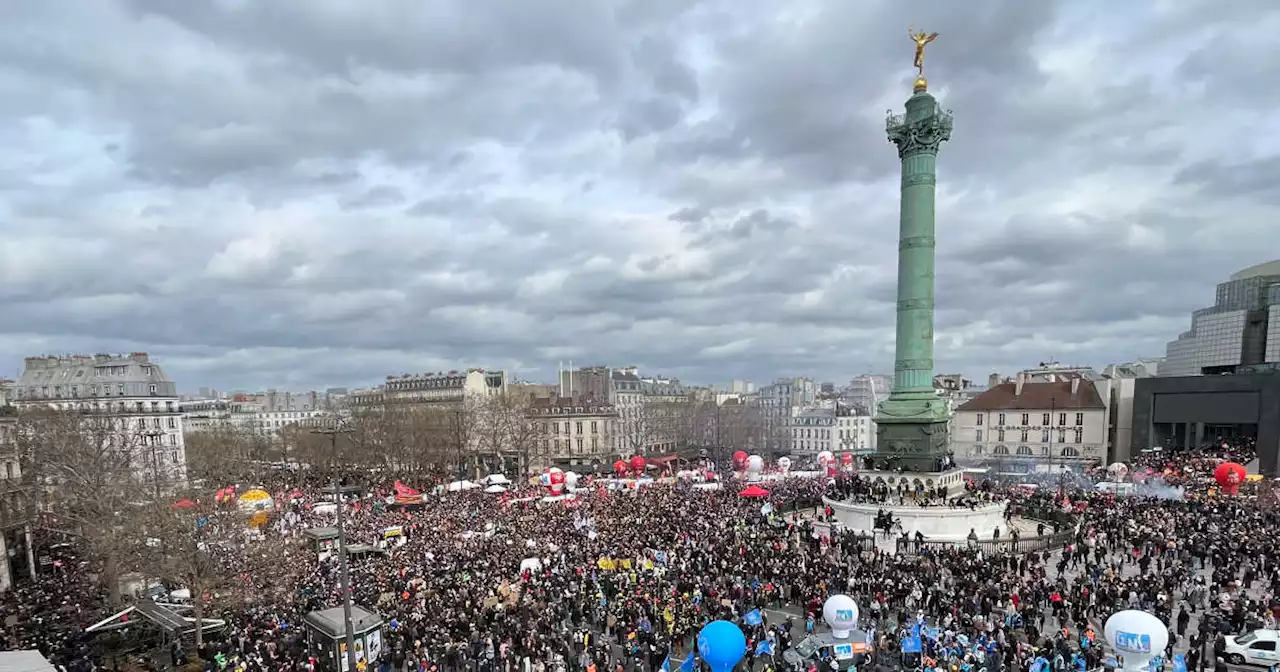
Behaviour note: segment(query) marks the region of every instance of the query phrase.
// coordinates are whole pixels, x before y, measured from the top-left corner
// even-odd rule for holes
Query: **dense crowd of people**
[[[890,491],[848,476],[768,480],[766,499],[739,498],[736,487],[710,489],[679,482],[613,489],[585,480],[576,498],[542,503],[538,486],[519,486],[500,494],[476,490],[428,496],[414,506],[388,505],[386,484],[349,501],[345,510],[348,541],[386,547],[350,560],[352,601],[385,617],[384,645],[359,666],[378,670],[585,671],[674,669],[689,656],[696,632],[711,619],[739,622],[747,637],[747,669],[766,670],[791,667],[781,654],[821,626],[821,603],[832,594],[847,593],[862,605],[862,628],[871,633],[875,666],[959,670],[1024,670],[1041,657],[1056,669],[1098,668],[1107,654],[1098,634],[1107,616],[1123,607],[1149,610],[1170,625],[1170,651],[1185,651],[1192,670],[1216,661],[1200,653],[1210,644],[1221,654],[1221,634],[1275,625],[1280,612],[1280,540],[1274,508],[1260,507],[1249,487],[1233,498],[1212,493],[1210,473],[1222,459],[1252,460],[1251,447],[1244,444],[1179,454],[1144,454],[1129,465],[1134,476],[1158,477],[1185,487],[1183,498],[1121,497],[1080,486],[1032,489],[994,481],[975,482],[959,497],[921,491]],[[306,670],[318,665],[301,625],[308,611],[340,605],[339,565],[333,557],[321,559],[304,530],[334,524],[321,495],[322,482],[286,472],[254,484],[279,493],[278,507],[261,534],[217,544],[226,580],[208,591],[209,612],[228,623],[197,652],[174,649],[158,668],[197,653],[207,669]],[[1019,512],[1070,511],[1076,535],[1065,548],[1025,554],[986,551],[961,544],[904,555],[855,533],[817,525],[824,495],[886,504],[968,506],[1007,499]],[[18,586],[3,599],[4,648],[37,648],[66,670],[88,670],[113,665],[101,636],[86,635],[82,629],[111,613],[86,564],[69,563]],[[899,652],[902,636],[920,629],[928,634],[920,655]],[[404,544],[386,543],[384,529],[401,527]],[[800,669],[815,669],[830,662],[805,660]]]

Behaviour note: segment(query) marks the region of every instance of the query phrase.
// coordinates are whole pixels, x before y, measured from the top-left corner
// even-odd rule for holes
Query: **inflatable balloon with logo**
[[[1104,627],[1105,639],[1122,661],[1121,669],[1127,672],[1135,672],[1148,669],[1153,658],[1163,656],[1168,642],[1168,629],[1166,624],[1152,614],[1136,610],[1124,610],[1112,615],[1107,621]]]
[[[746,651],[746,639],[741,629],[736,624],[718,619],[704,626],[697,636],[698,655],[711,668],[712,672],[730,672],[744,656]]]
[[[824,604],[822,612],[824,620],[832,629],[832,637],[836,639],[848,639],[852,631],[856,628],[859,615],[859,611],[855,601],[849,596],[842,594],[837,594],[828,598]]]

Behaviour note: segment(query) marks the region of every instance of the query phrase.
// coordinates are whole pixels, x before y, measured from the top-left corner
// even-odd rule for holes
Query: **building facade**
[[[183,417],[184,431],[189,432],[198,432],[213,431],[232,427],[231,401],[224,399],[191,399],[181,401],[180,406]]]
[[[375,388],[351,391],[347,396],[348,405],[355,407],[371,407],[409,404],[442,406],[460,408],[470,403],[482,401],[487,398],[504,394],[507,387],[507,374],[502,370],[490,371],[479,368],[472,368],[465,371],[454,371],[419,374],[405,374],[398,376],[387,376],[385,383]]]
[[[29,496],[31,487],[23,478],[22,466],[15,438],[17,419],[17,409],[7,403],[4,389],[0,386],[0,463],[4,464],[0,475],[0,593],[11,589],[20,565],[27,575],[34,570],[31,527],[34,516],[34,506]]]
[[[123,355],[111,354],[26,357],[22,375],[11,387],[12,402],[20,410],[41,408],[85,413],[106,421],[102,426],[109,428],[112,445],[129,457],[133,469],[142,481],[170,483],[186,482],[186,456],[183,435],[183,418],[176,386],[157,363],[151,361],[147,353],[136,352]]]
[[[875,448],[875,426],[871,417],[854,408],[838,403],[821,403],[815,406],[798,411],[791,419],[789,433],[791,440],[791,456],[806,459],[814,458],[819,452],[870,454]]]
[[[683,448],[690,438],[688,421],[692,412],[694,390],[673,379],[641,375],[637,367],[625,367],[610,370],[610,402],[615,408],[620,420],[618,428],[616,446],[620,456],[670,453]]]
[[[1093,382],[1080,377],[1061,382],[1029,382],[1021,374],[1015,382],[998,384],[956,409],[952,445],[957,459],[985,463],[1070,464],[1085,465],[1106,459],[1106,405]]]
[[[1227,375],[1172,377],[1162,376],[1136,379],[1132,409],[1133,445],[1140,448],[1155,447],[1177,451],[1237,437],[1250,437],[1256,440],[1260,473],[1272,477],[1280,475],[1280,372],[1262,372]]]
[[[889,397],[894,377],[888,375],[874,374],[864,374],[852,378],[842,395],[845,399],[854,406],[864,409],[866,413],[873,415],[881,402]]]
[[[772,383],[758,389],[756,397],[761,410],[764,423],[763,450],[773,456],[780,456],[793,451],[792,435],[793,427],[792,418],[803,409],[813,406],[817,400],[820,388],[816,382],[802,377],[778,378]]]
[[[1165,363],[1160,367],[1159,375],[1173,377],[1200,375],[1214,375],[1280,367],[1280,286],[1280,259],[1248,268],[1232,275],[1228,281],[1217,286],[1215,305],[1193,312],[1191,329],[1167,345]]]
[[[551,466],[594,471],[605,469],[618,457],[617,435],[620,419],[616,407],[608,402],[587,396],[575,398],[557,396],[532,399],[528,411],[530,420],[534,422],[541,439],[534,442],[535,449],[528,466],[535,471]]]

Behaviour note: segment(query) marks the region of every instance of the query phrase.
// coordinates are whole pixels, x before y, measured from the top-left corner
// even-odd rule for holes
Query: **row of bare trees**
[[[132,418],[75,409],[32,408],[19,411],[12,433],[30,506],[36,511],[34,525],[43,531],[42,537],[70,540],[95,574],[111,605],[121,602],[121,576],[132,572],[191,590],[195,617],[202,618],[212,596],[239,571],[246,571],[243,561],[227,557],[246,524],[236,511],[218,507],[204,483],[209,479],[224,480],[234,467],[269,457],[270,447],[248,435],[224,436],[194,446],[201,458],[184,465],[177,446],[164,443],[160,436]]]

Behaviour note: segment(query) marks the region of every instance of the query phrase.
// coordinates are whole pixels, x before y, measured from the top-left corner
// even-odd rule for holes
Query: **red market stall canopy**
[[[171,508],[177,510],[185,510],[194,508],[197,506],[195,502],[190,499],[184,498],[172,503]]]
[[[755,498],[762,498],[769,495],[769,491],[766,490],[757,485],[753,484],[749,485],[738,493],[740,497]]]

